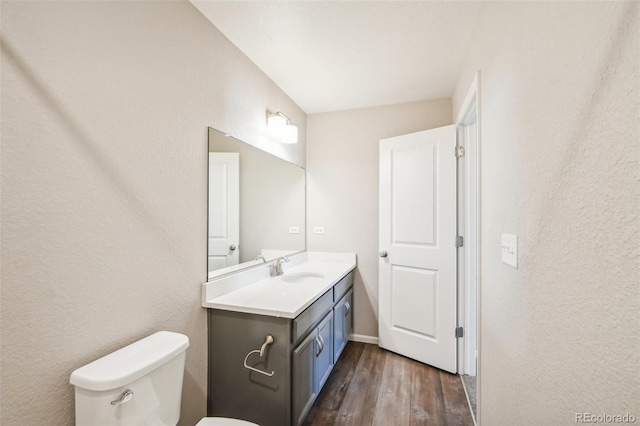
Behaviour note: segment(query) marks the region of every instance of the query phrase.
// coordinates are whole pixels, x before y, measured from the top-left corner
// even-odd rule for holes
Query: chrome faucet
[[[254,259],[255,261],[262,260],[264,264],[265,262],[266,264],[266,260],[264,256],[263,255],[259,255]]]
[[[271,277],[274,277],[279,276],[283,274],[282,265],[282,263],[287,262],[289,262],[289,258],[285,257],[287,256],[282,256],[276,260],[274,264],[271,265],[270,273]]]

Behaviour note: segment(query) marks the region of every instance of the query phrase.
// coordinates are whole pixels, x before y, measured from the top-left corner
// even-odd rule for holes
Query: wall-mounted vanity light
[[[291,144],[297,143],[297,135],[298,137],[297,127],[291,124],[291,120],[281,112],[271,113],[267,110],[267,123],[270,133],[277,137],[279,137],[281,142]]]

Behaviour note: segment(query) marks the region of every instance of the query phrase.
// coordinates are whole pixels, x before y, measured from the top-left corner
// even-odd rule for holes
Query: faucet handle
[[[270,265],[270,275],[271,277],[275,277],[278,275],[277,272],[277,263],[274,263]]]
[[[288,257],[284,256],[282,256],[277,259],[276,259],[275,263],[271,265],[271,271],[270,269],[271,275],[272,277],[279,276],[283,274],[282,265],[282,263],[290,261]]]

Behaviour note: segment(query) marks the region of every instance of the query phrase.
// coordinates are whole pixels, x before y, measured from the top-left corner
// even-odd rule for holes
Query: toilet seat
[[[251,422],[238,419],[227,418],[221,417],[205,417],[198,422],[195,426],[260,426],[256,424]]]

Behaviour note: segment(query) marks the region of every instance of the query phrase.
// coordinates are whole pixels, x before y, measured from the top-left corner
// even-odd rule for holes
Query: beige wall
[[[457,113],[476,70],[481,70],[481,278],[480,419],[483,425],[575,424],[575,412],[622,414],[629,412],[640,418],[640,376],[640,335],[637,331],[640,308],[639,231],[640,181],[639,174],[639,139],[640,59],[638,3],[526,3],[483,4],[476,34],[453,99],[453,110]],[[500,233],[518,234],[518,270],[500,263]]]
[[[354,334],[378,337],[378,199],[379,139],[387,138],[451,124],[451,99],[442,99],[370,108],[308,115],[307,127],[307,250],[353,252],[357,254],[358,268],[355,283]],[[325,235],[314,235],[312,229],[317,226],[325,226]]]
[[[201,284],[206,278],[206,186],[207,126],[214,127],[304,165],[305,114],[205,19],[190,3],[180,2],[2,2],[2,106],[1,391],[1,425],[57,425],[74,423],[74,394],[68,376],[77,367],[158,330],[182,331],[190,337],[184,385],[182,424],[192,425],[206,413],[206,314],[200,303]],[[294,146],[270,145],[264,126],[266,109],[283,111],[299,126],[300,142]]]

